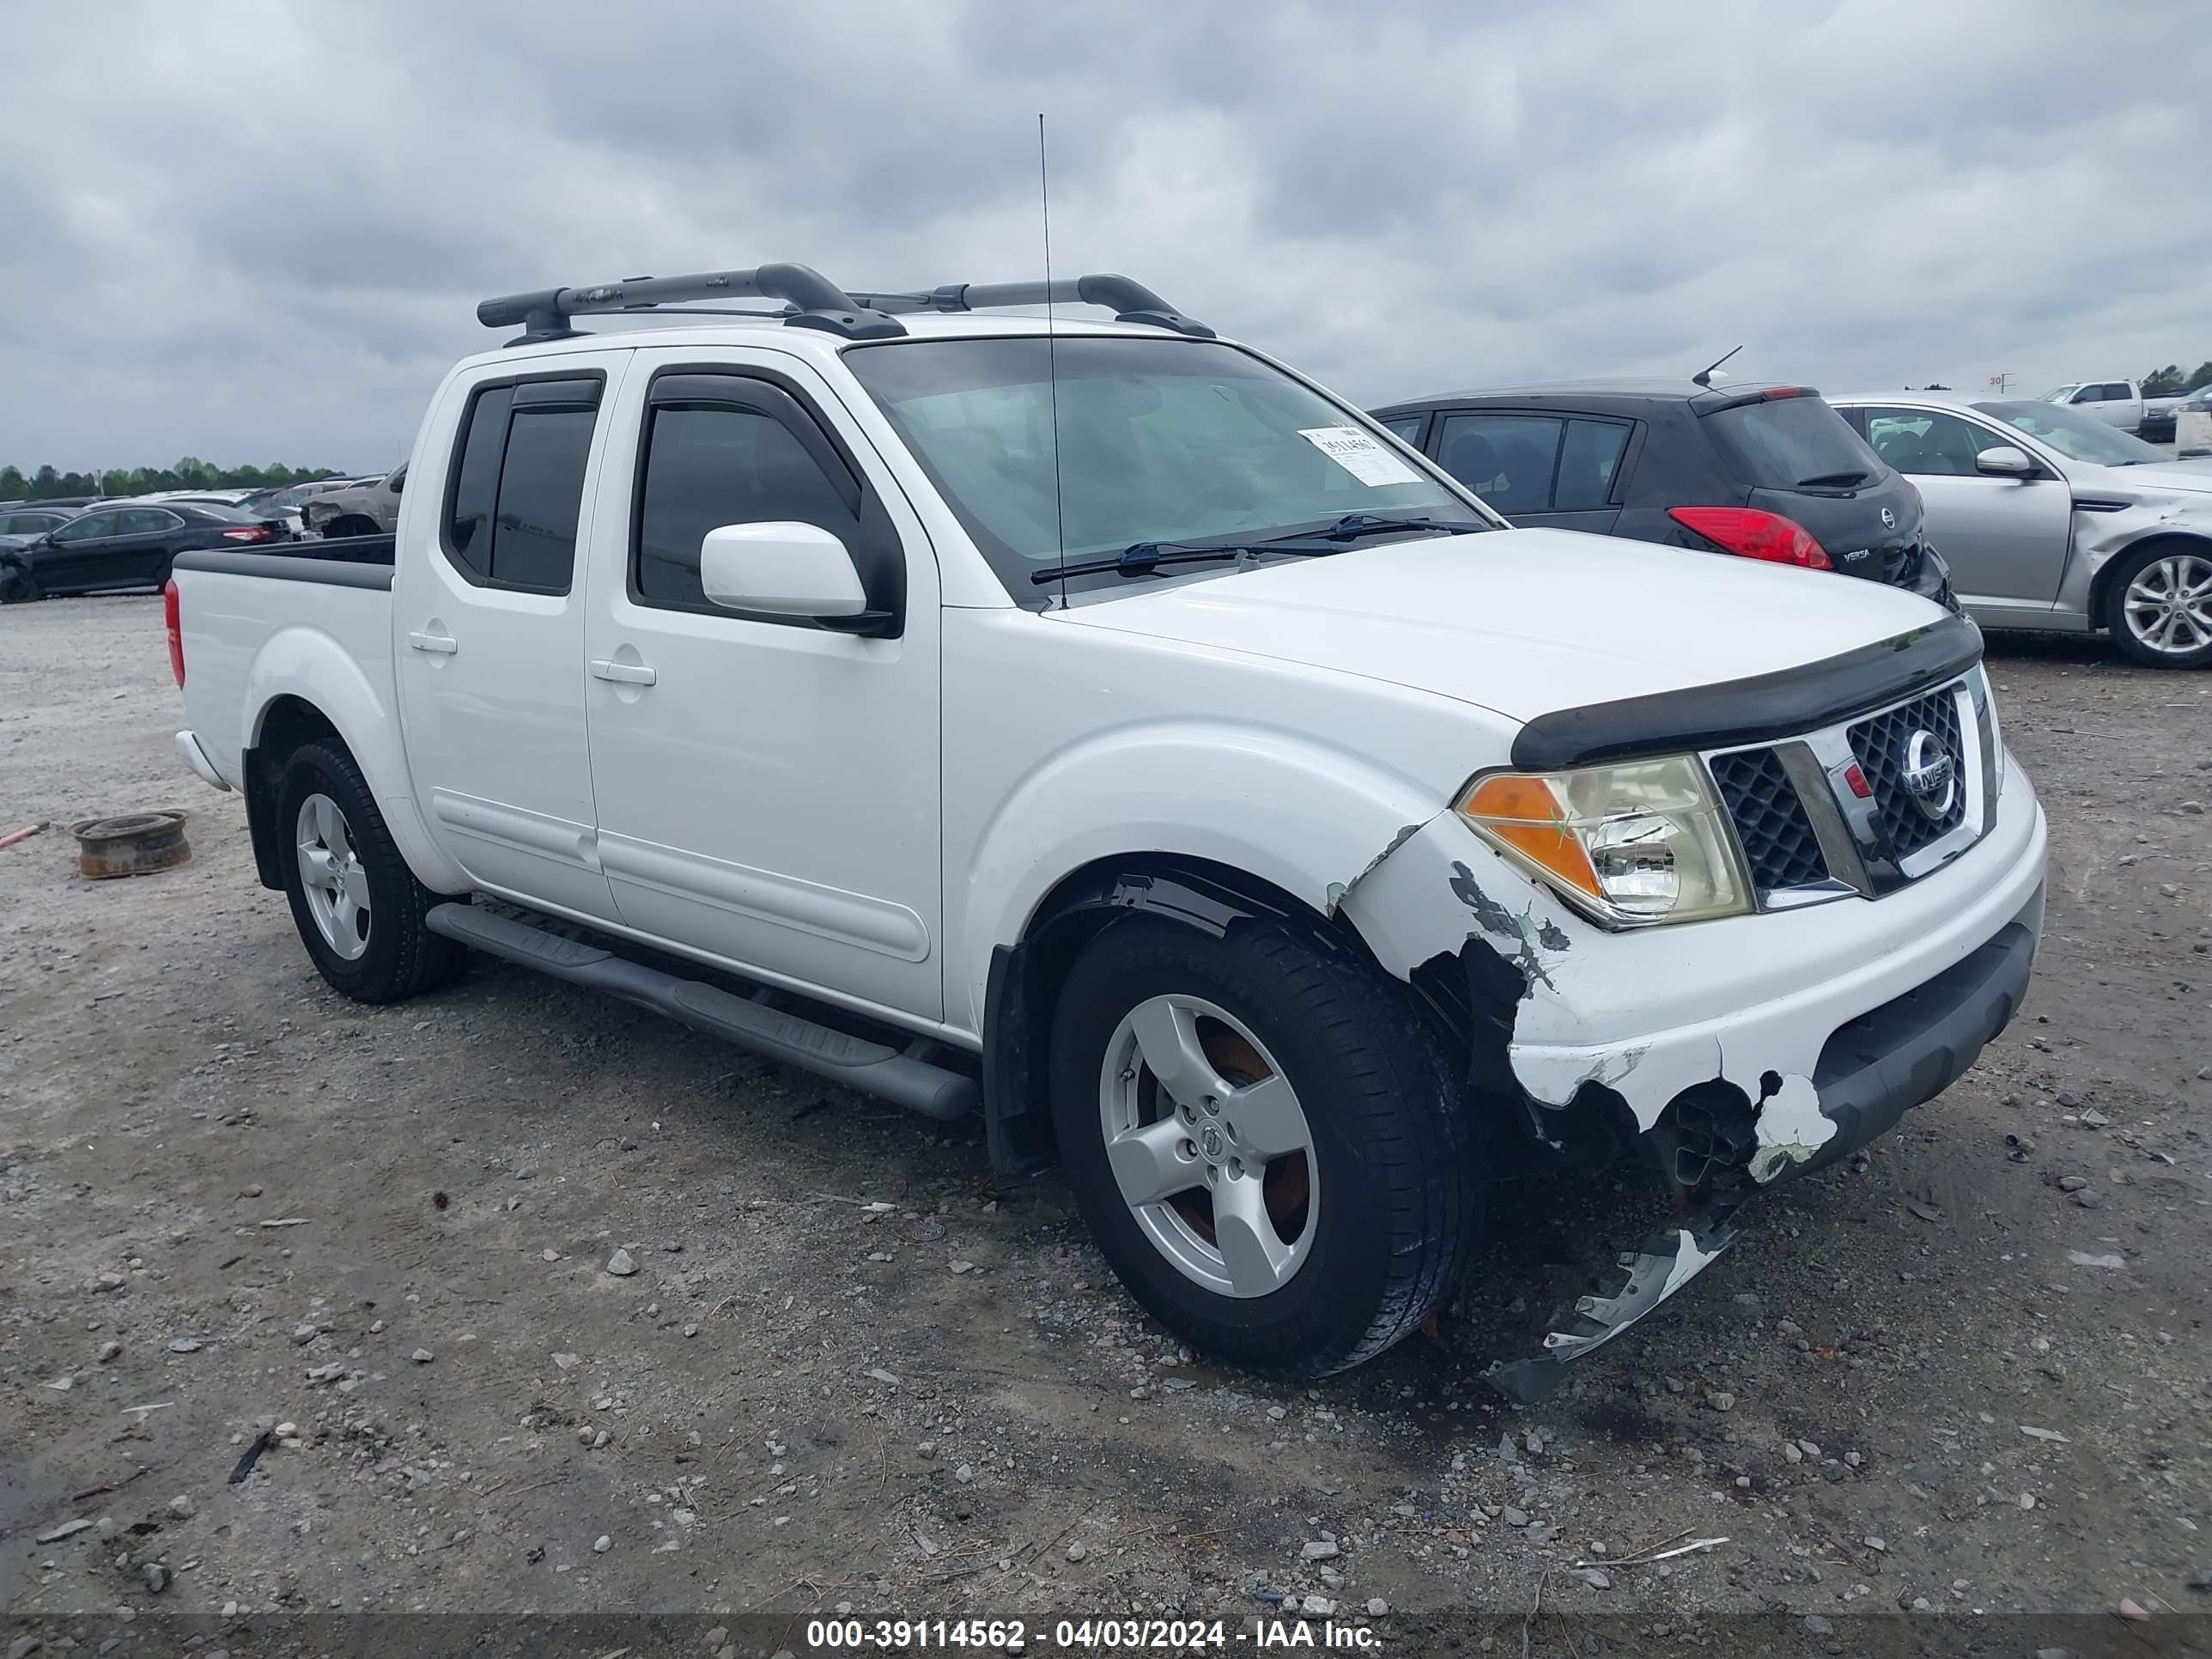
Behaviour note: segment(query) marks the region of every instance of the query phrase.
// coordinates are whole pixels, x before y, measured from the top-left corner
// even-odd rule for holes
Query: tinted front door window
[[[1875,408],[1865,410],[1869,439],[1876,453],[1894,470],[1910,476],[1979,476],[1976,460],[1980,452],[2007,441],[1992,432],[1953,416],[1931,411]]]
[[[106,537],[115,533],[118,514],[110,512],[87,514],[64,526],[53,532],[53,539],[58,544],[66,545]]]
[[[705,603],[699,568],[703,538],[713,528],[745,523],[804,522],[836,533],[850,550],[861,544],[860,519],[801,443],[781,422],[761,410],[735,406],[656,409],[652,416],[641,504],[634,579],[638,597],[647,603],[691,607]]]

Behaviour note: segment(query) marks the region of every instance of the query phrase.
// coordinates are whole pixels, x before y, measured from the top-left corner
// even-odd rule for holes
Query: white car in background
[[[1979,399],[1956,394],[1910,392],[1830,398],[1887,463],[1911,479],[1923,497],[1927,537],[1948,563],[1958,602],[1984,627],[2077,632],[2105,630],[2128,656],[2154,667],[2212,667],[2212,463],[2177,460],[2079,408],[2041,400]]]

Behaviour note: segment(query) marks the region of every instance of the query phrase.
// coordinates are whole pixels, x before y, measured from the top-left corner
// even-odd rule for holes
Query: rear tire
[[[1411,1333],[1454,1288],[1480,1220],[1482,1164],[1465,1095],[1403,995],[1368,964],[1267,922],[1239,922],[1222,939],[1156,918],[1136,915],[1107,926],[1078,957],[1059,998],[1048,1060],[1057,1142],[1081,1213],[1113,1269],[1146,1311],[1191,1345],[1255,1373],[1286,1379],[1309,1379],[1364,1362]]]
[[[2126,553],[2106,583],[2102,622],[2120,650],[2137,662],[2162,669],[2212,668],[2212,546],[2201,542],[2168,539],[2153,542]]]
[[[277,792],[276,836],[284,888],[301,937],[320,974],[331,987],[359,1002],[378,1004],[400,1000],[443,983],[454,974],[464,953],[453,941],[428,931],[423,917],[442,897],[420,884],[401,854],[354,758],[334,741],[303,744],[288,760]]]

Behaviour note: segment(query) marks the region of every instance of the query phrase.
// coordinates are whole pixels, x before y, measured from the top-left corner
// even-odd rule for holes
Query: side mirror
[[[817,526],[799,522],[773,521],[720,526],[708,532],[701,547],[701,580],[705,599],[720,607],[767,615],[818,620],[860,617],[867,610],[866,595],[848,550],[838,537]]]
[[[2026,453],[2014,446],[1999,445],[1980,451],[1976,457],[1976,469],[1981,475],[2025,480],[2037,476],[2040,470],[2036,462]]]

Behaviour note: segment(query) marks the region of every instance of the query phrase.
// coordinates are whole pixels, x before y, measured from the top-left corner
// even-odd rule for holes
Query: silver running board
[[[597,945],[568,938],[459,901],[433,907],[424,920],[429,930],[465,945],[574,984],[607,992],[765,1057],[939,1120],[955,1120],[975,1110],[980,1096],[976,1081],[902,1050],[856,1036],[708,984],[653,969]]]

